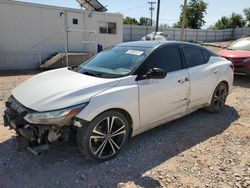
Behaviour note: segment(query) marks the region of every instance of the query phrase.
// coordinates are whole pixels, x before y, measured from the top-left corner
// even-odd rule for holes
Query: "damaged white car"
[[[4,125],[13,128],[19,136],[24,137],[28,144],[28,148],[34,153],[38,153],[53,143],[60,141],[66,141],[75,136],[79,150],[88,158],[100,161],[108,160],[116,156],[127,142],[129,138],[152,128],[190,113],[200,108],[204,108],[211,112],[219,112],[225,104],[226,99],[232,88],[233,72],[231,62],[200,46],[188,43],[180,42],[139,41],[121,44],[100,53],[86,61],[78,67],[63,68],[49,71],[39,74],[26,81],[14,89],[6,104],[6,109],[4,113]]]

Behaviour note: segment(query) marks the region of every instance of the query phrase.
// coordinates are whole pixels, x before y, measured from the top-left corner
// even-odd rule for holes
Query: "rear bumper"
[[[244,63],[238,62],[240,63],[233,63],[234,65],[234,69],[236,73],[244,73],[250,75],[250,63]]]
[[[250,75],[250,67],[244,66],[235,66],[234,69],[235,72],[238,73],[244,73]]]

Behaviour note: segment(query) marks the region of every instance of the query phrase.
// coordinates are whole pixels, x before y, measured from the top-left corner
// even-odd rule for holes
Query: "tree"
[[[178,22],[174,23],[173,22],[172,28],[181,28],[181,25],[179,20]]]
[[[226,29],[231,28],[244,27],[246,25],[246,21],[244,19],[242,15],[234,13],[231,13],[233,14],[229,17],[226,17],[224,16],[219,19],[215,24],[213,28],[216,29]]]
[[[187,6],[187,14],[186,16],[185,27],[196,29],[200,29],[206,22],[204,20],[204,15],[206,14],[206,10],[208,6],[209,5],[202,0],[190,0]],[[174,24],[174,26],[179,28],[181,24],[182,16],[183,18],[183,13],[182,11],[181,13],[180,18],[178,22]],[[183,10],[183,6],[181,6],[181,8],[183,12]]]
[[[151,19],[146,17],[141,17],[139,21],[139,25],[150,26],[151,26]]]
[[[244,27],[246,24],[246,22],[241,14],[232,13],[231,17],[230,18],[230,23],[231,21],[230,26],[233,28],[240,27]]]
[[[211,27],[214,29],[225,29],[230,28],[230,19],[227,17],[224,16],[222,17],[216,22],[214,26]]]
[[[250,8],[247,8],[243,10],[244,14],[245,14],[246,20],[248,23],[248,27],[250,27]]]
[[[160,24],[160,28],[171,28],[170,25],[165,23],[166,24]]]
[[[123,24],[139,25],[137,24],[139,24],[137,20],[135,18],[127,17],[124,19],[123,20]]]

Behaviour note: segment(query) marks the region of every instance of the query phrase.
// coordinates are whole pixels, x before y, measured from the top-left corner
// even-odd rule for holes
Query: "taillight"
[[[234,65],[232,64],[230,64],[230,68],[231,68],[233,72],[234,70]]]

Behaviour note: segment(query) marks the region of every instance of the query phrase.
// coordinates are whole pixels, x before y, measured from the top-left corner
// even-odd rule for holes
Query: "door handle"
[[[185,81],[184,79],[181,79],[177,81],[182,84],[186,82]]]
[[[186,78],[178,80],[178,82],[182,84],[189,81],[189,78]]]

